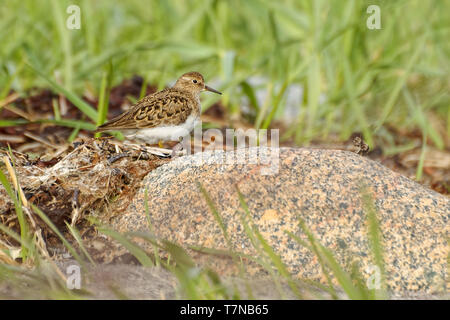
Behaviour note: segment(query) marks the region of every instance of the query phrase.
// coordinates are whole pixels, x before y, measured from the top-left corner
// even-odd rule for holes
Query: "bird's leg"
[[[180,154],[182,155],[184,154],[183,145],[182,143],[183,137],[179,137],[179,142],[177,144],[172,147],[172,151],[171,158],[173,158],[179,156]]]
[[[159,148],[163,149],[164,147],[163,143],[160,139],[158,142],[158,144]]]

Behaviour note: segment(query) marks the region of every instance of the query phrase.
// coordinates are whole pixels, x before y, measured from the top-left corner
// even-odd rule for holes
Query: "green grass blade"
[[[48,77],[43,73],[29,64],[27,64],[29,68],[42,78],[47,81],[52,89],[56,92],[63,95],[71,102],[84,114],[92,120],[97,121],[98,116],[96,110],[91,106],[80,98],[74,93],[65,88],[57,83],[53,80]]]
[[[30,122],[24,119],[5,120],[1,120],[0,118],[0,127],[11,127],[20,125],[29,123]]]
[[[46,225],[50,227],[50,228],[58,237],[70,253],[81,265],[84,265],[84,261],[81,257],[73,247],[62,234],[54,224],[47,216],[43,211],[33,204],[31,204],[31,207],[34,212],[43,220]]]
[[[323,257],[325,261],[332,271],[338,282],[346,293],[350,299],[358,300],[363,298],[360,292],[354,285],[352,281],[351,277],[348,273],[344,271],[337,261],[335,259],[331,251],[319,244],[318,246]]]
[[[87,259],[94,265],[96,265],[95,261],[94,261],[89,253],[86,249],[84,245],[83,246],[83,241],[79,232],[76,228],[71,226],[66,220],[65,223],[68,229],[74,238],[77,242],[81,250]]]
[[[56,121],[60,121],[61,119],[60,111],[59,106],[58,100],[55,98],[53,99],[52,100],[52,105],[54,113],[54,118]]]
[[[113,67],[111,62],[107,71],[107,72],[103,74],[100,90],[100,94],[98,102],[98,107],[97,105],[98,113],[97,126],[101,125],[106,121],[108,112],[109,103],[109,99],[113,74]],[[96,133],[95,137],[99,137],[102,133]]]
[[[278,255],[274,251],[272,248],[263,237],[255,225],[252,223],[254,225],[251,229],[245,221],[245,219],[241,219],[247,232],[252,234],[251,238],[254,240],[251,242],[256,244],[256,239],[261,246],[261,250],[259,245],[253,247],[259,251],[260,255],[264,252],[269,258],[281,276],[286,279],[292,291],[297,297],[302,298],[302,296],[297,286],[291,277],[288,271]],[[247,204],[242,194],[236,185],[236,188],[241,206],[245,213],[246,218],[250,221],[252,221],[250,212]],[[272,278],[274,279],[280,294],[282,298],[285,295],[281,287],[280,281],[278,279],[277,275],[271,272]],[[269,272],[272,268],[266,263],[264,263]]]
[[[144,205],[145,213],[147,220],[150,232],[150,233],[154,234],[154,229],[152,224],[149,210],[148,199],[148,187],[146,187],[144,191]],[[153,247],[154,251],[155,261],[156,266],[159,267],[161,264],[161,260],[159,255],[158,248],[155,244],[151,243]]]
[[[396,102],[399,95],[400,91],[404,85],[409,74],[411,70],[416,63],[425,45],[426,36],[423,36],[417,46],[415,50],[411,56],[406,66],[406,67],[401,76],[399,76],[384,107],[383,108],[382,113],[377,123],[375,130],[376,131],[384,124],[391,112]]]
[[[371,250],[375,265],[380,269],[380,287],[378,290],[382,299],[387,298],[386,287],[386,277],[384,257],[384,251],[382,241],[382,235],[381,230],[377,216],[377,212],[374,201],[367,187],[363,187],[361,190],[362,200],[364,206],[364,210],[367,214],[368,234],[368,238]],[[374,290],[375,296],[376,298],[376,293]]]
[[[249,85],[247,81],[243,81],[241,84],[241,86],[242,90],[249,100],[250,104],[250,106],[254,108],[256,113],[258,113],[260,109],[260,107],[258,101],[256,97],[254,88],[253,87]]]
[[[268,129],[275,115],[278,110],[282,97],[283,97],[288,85],[288,81],[285,81],[282,86],[280,90],[276,96],[274,100],[273,105],[270,111],[268,116],[265,119],[263,123],[261,128],[264,129]]]
[[[30,253],[35,252],[33,242],[28,239],[24,239],[18,234],[12,230],[1,223],[0,224],[0,231],[4,232],[7,235],[16,241],[20,244],[22,248],[26,248],[30,254],[29,253],[29,257],[34,255]]]
[[[207,202],[208,206],[213,214],[214,217],[222,231],[223,235],[227,244],[231,251],[232,246],[226,227],[222,219],[209,195],[203,187],[198,181],[197,185]]]
[[[127,249],[143,266],[148,267],[155,265],[151,258],[147,254],[144,250],[121,234],[113,230],[100,226],[99,229],[100,232],[112,238],[117,241]]]
[[[361,295],[359,291],[353,284],[350,275],[342,269],[342,268],[337,262],[330,251],[324,247],[319,243],[317,241],[310,230],[302,220],[300,220],[300,226],[303,231],[308,236],[311,246],[314,250],[315,254],[322,260],[322,264],[330,268],[338,282],[341,286],[350,299],[360,299]],[[334,288],[331,284],[330,289]],[[332,281],[328,279],[329,283]]]
[[[94,124],[78,120],[70,120],[66,119],[58,120],[46,119],[42,119],[44,120],[38,120],[35,122],[44,123],[49,123],[66,127],[68,127],[76,129],[90,130],[94,130],[97,128]]]
[[[73,68],[72,53],[71,36],[70,30],[65,26],[66,17],[63,9],[59,0],[52,0],[53,13],[55,29],[58,31],[60,43],[62,43],[62,47],[64,54],[64,85],[69,91],[72,90]]]
[[[22,202],[21,198],[18,194],[19,190],[16,192],[14,192],[7,178],[4,173],[0,169],[0,181],[4,187],[8,194],[11,200],[13,200],[14,205],[16,214],[18,219],[20,230],[20,234],[22,250],[21,254],[24,261],[28,258],[28,250],[24,243],[30,243],[29,228],[28,224],[25,217],[22,206]],[[10,159],[12,159],[11,154],[11,149],[10,152]],[[20,188],[19,180],[17,182]]]
[[[309,245],[291,232],[287,231],[287,234],[295,241],[302,246],[312,251],[316,256],[327,281],[328,286],[323,288],[330,294],[333,299],[338,299],[338,296],[331,279],[331,277],[319,251],[315,239],[308,229],[304,229],[310,243]],[[300,222],[304,224],[303,220]]]

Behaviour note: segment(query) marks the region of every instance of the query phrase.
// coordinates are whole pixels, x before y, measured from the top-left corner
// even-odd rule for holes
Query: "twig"
[[[25,119],[29,121],[33,121],[34,119],[32,116],[21,110],[11,105],[5,105],[4,108],[9,111],[14,113]]]
[[[7,97],[2,101],[0,101],[0,110],[3,106],[4,107],[13,102],[19,98],[19,94],[17,93],[13,93]]]
[[[107,160],[109,164],[111,164],[120,159],[125,157],[129,156],[129,154],[125,152],[126,153],[121,153],[114,155],[110,156]]]
[[[34,140],[46,145],[47,146],[56,149],[58,149],[58,146],[55,145],[38,136],[35,135],[30,132],[26,131],[28,132],[24,132],[24,135]]]
[[[23,143],[25,140],[22,136],[10,135],[0,134],[0,140],[12,143]]]
[[[28,150],[40,147],[42,146],[42,144],[38,142],[29,142],[31,143],[22,144],[22,145],[18,147],[16,151],[22,153]]]

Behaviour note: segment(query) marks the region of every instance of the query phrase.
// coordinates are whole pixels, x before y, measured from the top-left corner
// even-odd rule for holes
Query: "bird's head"
[[[222,94],[220,92],[206,85],[203,77],[200,73],[196,72],[189,72],[184,74],[179,78],[173,88],[177,88],[189,91],[197,94],[201,92],[202,91],[210,91],[218,94]]]

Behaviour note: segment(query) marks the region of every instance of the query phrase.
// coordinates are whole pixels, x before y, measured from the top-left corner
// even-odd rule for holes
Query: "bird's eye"
[[[194,78],[193,83],[197,83],[197,79],[196,81]]]

